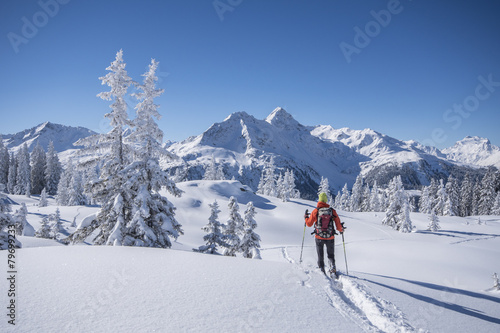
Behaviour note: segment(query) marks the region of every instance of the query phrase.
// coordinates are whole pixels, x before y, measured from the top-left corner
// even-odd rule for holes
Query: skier
[[[327,204],[327,196],[323,191],[319,196],[319,200],[317,204],[317,208],[314,209],[310,215],[306,212],[304,216],[307,227],[315,226],[315,231],[313,232],[315,235],[316,248],[318,256],[318,266],[323,273],[325,273],[324,252],[324,247],[326,244],[327,254],[330,264],[330,271],[329,269],[330,277],[334,275],[338,277],[335,264],[334,249],[334,239],[335,231],[333,228],[333,222],[334,220],[336,229],[342,234],[344,230],[343,226],[335,210]],[[326,222],[330,224],[328,229],[323,223],[323,231],[321,225],[322,215],[327,219],[330,219]]]

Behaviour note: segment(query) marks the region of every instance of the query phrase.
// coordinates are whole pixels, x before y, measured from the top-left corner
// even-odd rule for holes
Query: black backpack
[[[322,238],[329,238],[336,234],[337,234],[334,227],[334,220],[335,216],[331,207],[324,207],[322,208],[318,208],[318,218],[314,225],[315,229],[316,230],[312,233],[317,235]]]

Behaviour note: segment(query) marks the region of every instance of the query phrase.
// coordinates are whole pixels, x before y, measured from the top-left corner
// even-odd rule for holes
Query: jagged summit
[[[300,125],[286,110],[280,107],[278,107],[272,111],[272,113],[267,116],[265,120],[268,123],[276,127],[283,129],[289,129],[294,128]]]

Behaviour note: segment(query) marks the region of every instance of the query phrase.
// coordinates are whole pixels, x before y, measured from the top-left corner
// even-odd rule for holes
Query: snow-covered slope
[[[484,138],[467,136],[463,140],[459,141],[453,146],[442,150],[448,159],[466,164],[480,166],[494,166],[500,169],[500,148],[492,144],[488,139]]]
[[[38,142],[46,151],[50,141],[52,141],[57,152],[62,152],[70,149],[74,149],[73,143],[82,138],[92,135],[97,133],[82,127],[76,127],[66,126],[49,122],[46,122],[35,127],[13,134],[2,135],[2,138],[6,147],[12,151],[16,151],[25,143],[27,144],[30,152]]]
[[[417,213],[411,214],[417,232],[402,234],[380,224],[384,213],[350,213],[339,211],[340,217],[346,225],[345,244],[349,273],[337,282],[328,280],[317,270],[314,241],[307,228],[303,253],[303,262],[299,263],[304,226],[302,217],[305,209],[311,210],[315,202],[301,200],[285,203],[276,199],[257,195],[237,181],[193,181],[178,184],[185,194],[179,198],[169,198],[175,204],[177,217],[186,232],[169,250],[141,248],[77,246],[62,246],[54,241],[19,237],[25,248],[17,250],[17,319],[15,328],[8,324],[6,318],[0,321],[0,332],[195,332],[312,332],[333,330],[340,332],[498,332],[500,328],[500,291],[494,291],[492,274],[500,271],[497,260],[500,253],[500,216],[481,216],[482,225],[476,223],[478,217],[441,217],[441,231],[432,233],[425,230],[428,223],[427,216]],[[227,203],[230,195],[237,196],[242,212],[245,203],[252,200],[257,208],[257,232],[261,237],[262,260],[223,257],[190,252],[192,248],[203,244],[201,227],[207,223],[210,212],[209,204],[217,200],[221,208],[218,221],[225,222],[228,215]],[[30,223],[37,229],[42,216],[55,212],[54,200],[49,199],[51,206],[40,208],[36,206],[37,197],[11,196],[14,211],[22,201],[27,204]],[[78,223],[97,207],[60,207],[65,233],[72,231],[71,222]],[[346,272],[342,242],[339,236],[336,247],[337,266],[342,272]],[[7,304],[7,283],[0,283],[0,302]],[[7,251],[0,251],[0,261],[7,263]]]

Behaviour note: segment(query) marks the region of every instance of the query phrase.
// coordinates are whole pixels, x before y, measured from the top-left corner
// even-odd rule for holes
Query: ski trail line
[[[405,314],[392,303],[377,296],[371,293],[367,286],[357,281],[355,277],[341,275],[339,280],[333,280],[323,275],[323,273],[313,267],[316,263],[304,263],[300,264],[294,259],[289,254],[286,246],[281,248],[281,253],[282,257],[302,273],[306,275],[305,281],[299,281],[299,283],[308,287],[312,293],[325,299],[331,307],[343,316],[343,317],[352,321],[364,332],[423,332],[423,330],[416,329],[407,320]]]

